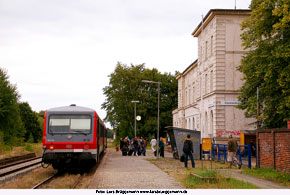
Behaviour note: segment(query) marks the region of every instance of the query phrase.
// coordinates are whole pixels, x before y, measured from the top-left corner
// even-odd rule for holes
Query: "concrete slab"
[[[111,150],[107,150],[107,152],[103,158],[89,186],[89,189],[181,189],[183,188],[180,183],[157,167],[146,160],[147,156],[122,156],[120,151],[118,152]],[[146,155],[153,156],[151,151],[148,151]]]

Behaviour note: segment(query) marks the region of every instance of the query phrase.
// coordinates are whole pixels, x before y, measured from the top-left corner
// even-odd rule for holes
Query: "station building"
[[[247,51],[243,50],[240,37],[242,20],[250,16],[251,10],[238,10],[212,9],[207,14],[193,32],[192,35],[198,38],[198,59],[190,65],[180,74],[176,78],[178,81],[178,108],[173,111],[173,126],[175,127],[201,131],[201,138],[212,138],[217,143],[226,143],[230,134],[238,140],[240,139],[241,132],[252,132],[257,128],[253,125],[256,119],[249,119],[244,117],[244,111],[235,107],[241,102],[238,101],[239,91],[242,85],[242,73],[237,70],[242,57]]]

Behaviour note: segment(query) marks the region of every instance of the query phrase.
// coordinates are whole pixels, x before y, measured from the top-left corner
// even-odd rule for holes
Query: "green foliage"
[[[212,170],[208,169],[196,169],[195,173],[200,176],[203,177],[216,177],[217,175],[217,170],[215,169]]]
[[[30,144],[26,144],[25,146],[25,150],[30,152],[34,152],[33,146]]]
[[[172,125],[172,110],[177,107],[177,82],[174,76],[167,73],[163,74],[159,73],[157,69],[146,69],[144,64],[127,66],[118,62],[114,72],[109,75],[110,79],[109,87],[108,85],[103,89],[106,99],[102,106],[107,112],[105,120],[109,122],[116,131],[117,137],[127,137],[125,136],[134,137],[134,105],[131,101],[136,100],[141,101],[136,104],[137,115],[141,116],[142,120],[137,122],[137,136],[149,137],[157,133],[157,106],[158,98],[157,84],[148,84],[140,82],[143,80],[149,80],[162,82],[160,89],[160,135],[162,135],[162,131],[165,126]]]
[[[109,129],[107,129],[107,138],[109,138],[113,139],[113,134],[114,134],[113,130]]]
[[[38,114],[32,111],[32,110],[28,103],[24,102],[19,104],[20,112],[23,123],[26,130],[26,132],[24,136],[24,141],[27,142],[34,142],[36,143],[40,141],[42,136],[42,133],[38,119]],[[33,140],[31,140],[32,138],[30,136],[34,137],[33,138]]]
[[[43,131],[44,124],[44,120],[45,112],[47,111],[42,111],[44,110],[40,111],[41,112],[37,113],[38,117],[38,120],[39,126],[41,130],[42,133]]]
[[[16,145],[20,143],[25,132],[25,130],[22,123],[19,112],[18,101],[20,96],[17,91],[16,86],[12,85],[8,80],[8,76],[6,72],[0,68],[0,130],[1,134],[0,135],[3,136],[0,140],[3,140],[4,144],[12,145]]]
[[[216,171],[211,171],[209,170],[205,171],[205,169],[197,169],[199,170],[195,170],[195,172],[201,172],[199,173],[206,175],[202,177],[207,177],[211,175],[215,177],[215,180],[202,180],[196,177],[195,177],[188,175],[183,182],[186,188],[195,189],[255,189],[259,188],[250,183],[237,180],[238,179],[230,178],[226,178],[222,176]]]
[[[255,177],[259,177],[265,179],[286,185],[290,187],[290,174],[286,173],[279,172],[271,168],[256,168],[252,169],[245,169],[241,172],[244,174],[250,175]]]
[[[241,102],[240,109],[244,109],[246,117],[256,117],[257,109],[257,98],[256,91],[259,86],[259,92],[260,122],[263,128],[276,128],[285,127],[286,125],[285,121],[290,119],[290,38],[290,0],[252,0],[250,7],[252,10],[251,16],[242,23],[242,30],[245,30],[241,35],[244,48],[250,51],[242,58],[241,66],[237,69],[244,74],[244,79],[245,81],[241,89],[241,94],[239,98]]]

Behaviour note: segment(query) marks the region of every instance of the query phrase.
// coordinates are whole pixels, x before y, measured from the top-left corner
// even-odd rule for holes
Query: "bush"
[[[25,146],[25,150],[31,152],[35,151],[34,150],[32,145],[30,144],[26,144]]]

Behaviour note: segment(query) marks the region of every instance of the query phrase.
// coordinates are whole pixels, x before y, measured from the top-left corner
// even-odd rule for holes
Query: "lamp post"
[[[158,108],[157,123],[157,159],[159,159],[159,125],[160,127],[159,123],[160,119],[159,120],[160,110],[160,86],[161,82],[158,82],[146,80],[142,80],[143,83],[156,84],[158,84]]]
[[[139,101],[131,101],[131,103],[134,103],[134,126],[135,138],[136,136],[136,103],[139,103]]]

